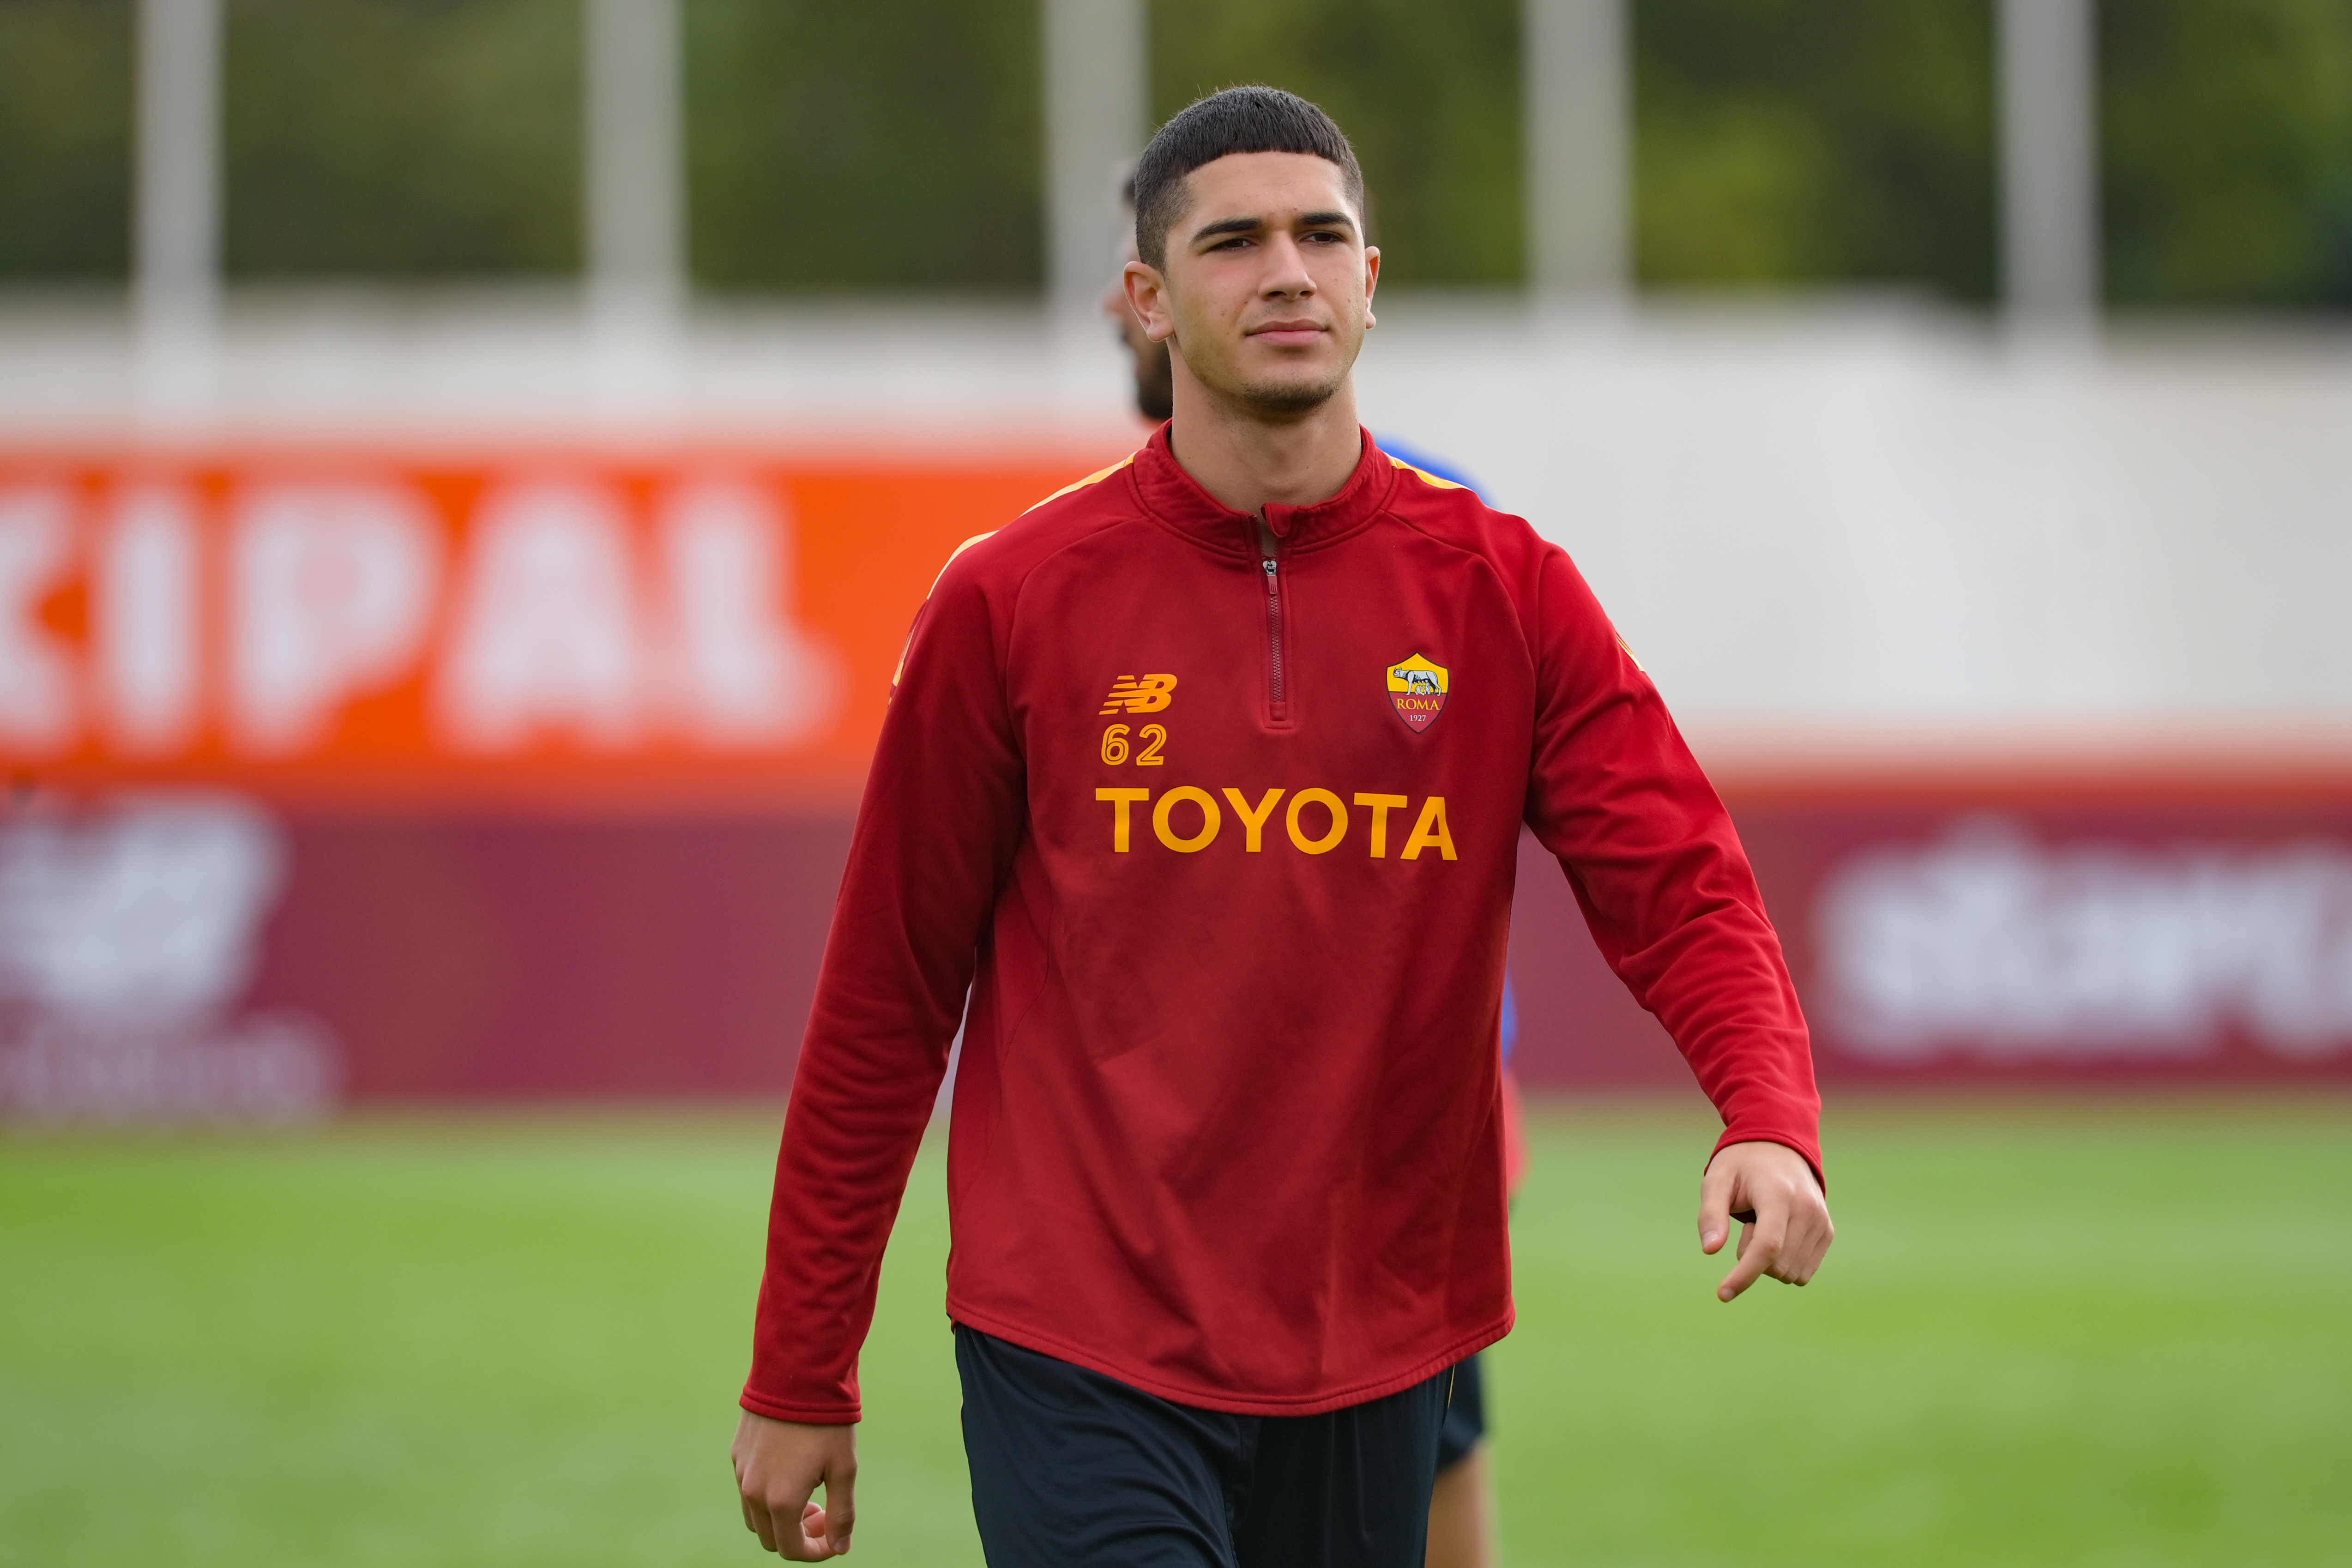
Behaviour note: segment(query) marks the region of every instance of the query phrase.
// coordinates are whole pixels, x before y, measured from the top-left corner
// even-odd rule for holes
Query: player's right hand
[[[800,1424],[772,1419],[746,1411],[732,1445],[732,1459],[745,1525],[757,1535],[763,1548],[792,1561],[821,1561],[849,1552],[855,1516],[853,1496],[856,1470],[855,1426]],[[820,1484],[824,1489],[823,1507],[812,1499]]]

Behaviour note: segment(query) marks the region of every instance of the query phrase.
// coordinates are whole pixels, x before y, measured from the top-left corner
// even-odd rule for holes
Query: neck
[[[1214,499],[1236,510],[1257,514],[1268,504],[1309,505],[1329,499],[1347,484],[1361,458],[1361,438],[1351,378],[1326,403],[1308,412],[1275,421],[1216,395],[1180,367],[1176,368],[1174,407],[1170,431],[1171,447],[1181,466]]]

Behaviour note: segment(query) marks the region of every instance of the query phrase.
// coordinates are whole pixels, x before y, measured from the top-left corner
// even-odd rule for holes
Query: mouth
[[[1279,346],[1304,346],[1310,345],[1328,333],[1328,329],[1321,323],[1308,320],[1282,320],[1266,322],[1247,331],[1248,337]]]

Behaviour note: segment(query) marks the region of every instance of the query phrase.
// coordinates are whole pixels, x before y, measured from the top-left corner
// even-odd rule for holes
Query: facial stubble
[[[1346,384],[1357,353],[1353,351],[1326,377],[1307,381],[1260,380],[1221,385],[1200,373],[1187,355],[1186,366],[1211,396],[1240,412],[1269,423],[1287,423],[1312,414],[1328,403]],[[1168,340],[1174,353],[1182,354],[1181,333]]]

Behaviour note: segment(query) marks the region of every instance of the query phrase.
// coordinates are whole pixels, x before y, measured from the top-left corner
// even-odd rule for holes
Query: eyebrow
[[[1213,222],[1198,228],[1191,237],[1192,242],[1217,236],[1255,233],[1269,226],[1266,219],[1259,216],[1233,216]],[[1345,227],[1352,232],[1355,226],[1352,216],[1342,209],[1302,214],[1296,222],[1299,227]]]

